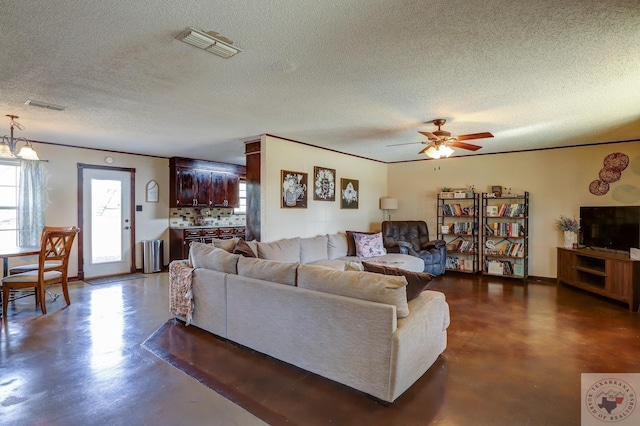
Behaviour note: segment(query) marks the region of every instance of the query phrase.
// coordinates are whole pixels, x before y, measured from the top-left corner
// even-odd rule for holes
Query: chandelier
[[[15,115],[7,114],[6,116],[10,118],[10,137],[6,136],[3,136],[0,142],[0,158],[20,158],[26,160],[30,160],[39,161],[38,155],[33,148],[31,142],[25,138],[21,137],[14,139],[14,128],[20,130],[24,130],[24,126],[23,126],[14,120],[20,117]],[[17,148],[18,142],[23,142],[26,144],[17,153]]]

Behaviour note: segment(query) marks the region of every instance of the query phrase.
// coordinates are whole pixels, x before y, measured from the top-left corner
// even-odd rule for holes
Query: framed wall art
[[[157,182],[154,180],[152,180],[147,183],[146,188],[146,201],[150,203],[157,203],[159,198],[159,188]]]
[[[336,173],[335,169],[315,166],[314,169],[314,189],[313,199],[320,201],[335,201],[336,179]]]
[[[282,208],[307,208],[307,173],[285,170],[281,170],[281,186],[282,190],[281,205]]]
[[[359,181],[354,179],[341,178],[340,192],[341,202],[341,209],[359,209]]]

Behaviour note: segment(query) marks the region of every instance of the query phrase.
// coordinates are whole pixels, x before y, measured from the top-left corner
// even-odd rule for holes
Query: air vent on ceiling
[[[215,37],[208,33],[191,28],[189,28],[176,38],[184,42],[224,58],[229,58],[242,51],[241,50],[231,45],[229,42],[221,40],[220,37]]]
[[[66,110],[64,106],[38,101],[37,101],[29,99],[24,104],[36,107],[51,109],[57,111],[61,111]]]

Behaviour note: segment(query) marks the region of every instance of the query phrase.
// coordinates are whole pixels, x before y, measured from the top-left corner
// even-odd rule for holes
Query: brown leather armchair
[[[423,259],[425,266],[424,272],[434,275],[440,275],[445,272],[446,254],[446,243],[442,240],[430,240],[426,222],[422,221],[384,221],[382,224],[382,236],[384,246],[389,253],[400,253],[415,256]]]

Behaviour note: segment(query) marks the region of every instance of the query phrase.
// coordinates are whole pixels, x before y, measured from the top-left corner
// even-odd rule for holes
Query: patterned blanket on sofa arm
[[[192,274],[194,269],[188,260],[174,260],[169,265],[169,290],[170,294],[169,307],[171,314],[185,317],[187,325],[191,324],[194,306],[193,301],[193,296],[191,288],[192,282]]]

